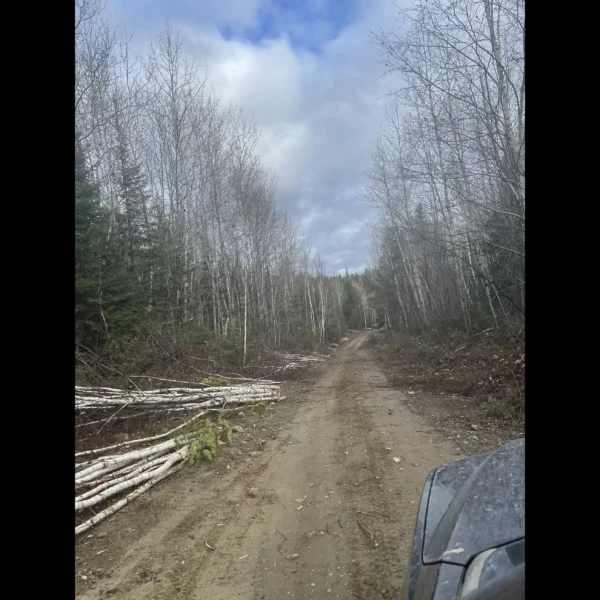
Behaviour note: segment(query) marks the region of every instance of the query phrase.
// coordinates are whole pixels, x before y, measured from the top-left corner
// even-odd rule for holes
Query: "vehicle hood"
[[[525,537],[524,453],[525,449],[524,439],[510,441],[496,451],[463,459],[438,467],[434,472],[428,499],[423,544],[423,560],[424,564],[445,563],[466,566],[472,557],[485,550]]]

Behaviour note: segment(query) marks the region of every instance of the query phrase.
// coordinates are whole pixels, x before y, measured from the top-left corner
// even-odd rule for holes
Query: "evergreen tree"
[[[103,326],[100,305],[101,283],[103,260],[103,246],[108,232],[109,222],[108,216],[101,206],[99,196],[98,186],[90,181],[90,175],[86,167],[84,154],[80,145],[76,140],[75,153],[75,323],[77,340],[89,345],[96,345],[102,335]]]
[[[75,251],[76,337],[80,343],[90,346],[98,346],[105,342],[113,335],[120,337],[133,332],[140,318],[143,301],[142,287],[138,275],[127,268],[123,255],[123,238],[118,234],[124,232],[122,215],[117,214],[117,235],[111,235],[109,212],[102,206],[98,187],[91,179],[91,174],[87,168],[83,149],[76,142],[75,171]],[[132,247],[126,234],[127,245]],[[130,185],[128,191],[136,189]]]

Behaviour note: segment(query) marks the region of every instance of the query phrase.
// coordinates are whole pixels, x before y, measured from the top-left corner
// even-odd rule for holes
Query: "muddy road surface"
[[[288,398],[274,406],[267,416],[240,420],[245,432],[235,435],[232,446],[221,451],[211,465],[187,467],[76,540],[76,595],[79,600],[114,598],[129,600],[177,600],[181,599],[250,600],[298,598],[395,599],[401,586],[422,486],[430,469],[462,455],[456,444],[431,428],[429,423],[407,408],[404,393],[390,387],[373,351],[374,334],[369,331],[354,334],[338,348],[329,360],[307,374],[304,383],[285,383],[283,393]]]

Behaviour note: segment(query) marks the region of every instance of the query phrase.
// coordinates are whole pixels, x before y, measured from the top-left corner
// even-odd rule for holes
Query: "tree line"
[[[210,86],[209,77],[186,57],[181,34],[169,25],[142,55],[134,55],[130,36],[105,22],[101,0],[77,0],[75,19],[76,62],[75,117],[75,345],[96,351],[110,344],[155,330],[176,333],[185,329],[232,341],[242,347],[245,362],[249,343],[271,347],[310,346],[338,339],[347,328],[370,323],[373,317],[360,276],[327,276],[321,259],[312,255],[292,218],[275,204],[276,180],[263,166],[257,153],[259,133],[253,119],[234,106],[224,106]]]
[[[237,107],[222,104],[208,76],[186,57],[182,36],[170,25],[140,54],[134,54],[130,36],[105,22],[101,0],[77,0],[75,18],[75,345],[95,350],[157,329],[164,333],[194,331],[238,344],[245,362],[249,344],[274,348],[309,347],[339,339],[345,330],[385,323],[391,329],[431,328],[443,322],[470,332],[525,317],[525,173],[524,0],[417,0],[403,12],[398,30],[374,33],[386,71],[395,77],[384,127],[378,138],[363,199],[379,209],[373,232],[371,266],[361,275],[328,276],[319,257],[311,253],[297,225],[276,203],[276,178],[263,167],[256,149],[260,134],[252,118]]]
[[[416,0],[410,8],[401,11],[398,30],[374,33],[386,72],[395,77],[385,126],[378,138],[364,194],[365,200],[378,208],[379,219],[374,229],[372,293],[381,318],[392,328],[424,328],[442,322],[469,332],[485,327],[498,328],[511,319],[524,319],[525,307],[525,125],[524,0]]]

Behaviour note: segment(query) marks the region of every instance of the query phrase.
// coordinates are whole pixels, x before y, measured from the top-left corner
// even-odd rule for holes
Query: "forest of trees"
[[[387,125],[378,138],[364,199],[378,207],[380,216],[373,242],[375,269],[373,293],[379,314],[391,328],[423,329],[441,323],[470,332],[525,318],[525,101],[524,48],[524,0],[415,0],[410,8],[401,12],[401,32],[381,32],[373,37],[380,47],[385,68],[398,83],[391,90],[392,99],[387,112]]]
[[[223,105],[209,87],[208,76],[185,58],[180,34],[168,25],[144,56],[133,56],[128,36],[110,27],[103,18],[101,0],[78,0],[76,4],[76,119],[75,142],[76,347],[94,351],[158,328],[174,335],[182,331],[228,339],[242,347],[245,362],[248,343],[274,348],[295,346],[308,347],[338,339],[348,327],[370,325],[374,317],[360,276],[327,276],[319,256],[312,256],[300,233],[288,215],[275,205],[275,178],[262,167],[256,148],[259,134],[253,120],[236,107]]]
[[[469,332],[525,317],[525,185],[524,0],[417,0],[403,14],[401,30],[376,34],[385,67],[397,83],[391,90],[386,126],[378,138],[363,200],[378,207],[379,217],[374,227],[372,265],[361,275],[327,276],[320,257],[312,255],[297,226],[275,203],[276,179],[262,167],[257,151],[259,133],[251,117],[235,106],[224,106],[209,84],[209,76],[186,58],[180,34],[169,25],[141,56],[133,56],[130,37],[103,20],[102,0],[76,0],[75,157],[76,347],[94,351],[157,329],[164,333],[193,332],[239,345],[245,363],[249,344],[273,348],[310,347],[339,339],[346,329],[385,323],[389,329],[418,330],[443,324]]]

